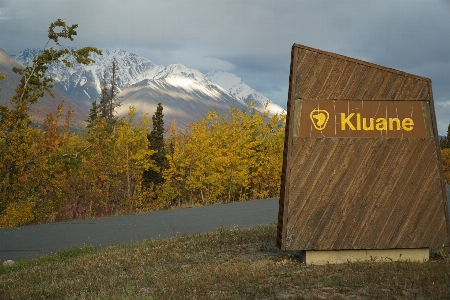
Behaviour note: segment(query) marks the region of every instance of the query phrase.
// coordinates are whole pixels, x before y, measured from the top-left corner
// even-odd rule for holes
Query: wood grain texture
[[[324,250],[412,248],[435,247],[449,244],[450,226],[441,163],[431,85],[429,79],[339,55],[295,44],[292,50],[287,119],[278,222],[277,245],[284,250]],[[294,102],[299,99],[308,100],[427,101],[429,109],[424,115],[431,117],[427,123],[429,135],[425,138],[330,138],[294,136]]]

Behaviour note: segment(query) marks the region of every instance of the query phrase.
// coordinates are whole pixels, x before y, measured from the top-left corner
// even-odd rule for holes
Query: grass
[[[434,251],[431,261],[424,263],[398,262],[384,263],[373,262],[318,266],[307,266],[299,261],[297,255],[278,250],[275,246],[276,226],[272,224],[248,229],[230,228],[208,233],[192,235],[182,235],[162,240],[149,240],[137,243],[108,247],[93,248],[89,246],[62,251],[50,256],[43,256],[36,259],[19,261],[12,267],[0,266],[0,299],[6,299],[350,299],[450,299],[450,259],[443,251]]]

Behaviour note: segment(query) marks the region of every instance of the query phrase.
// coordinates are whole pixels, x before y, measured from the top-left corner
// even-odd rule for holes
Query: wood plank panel
[[[294,250],[382,249],[435,247],[449,244],[450,225],[446,208],[447,200],[445,195],[431,86],[429,79],[339,55],[295,44],[292,50],[288,107],[282,177],[277,244],[281,249]],[[431,120],[426,121],[428,134],[418,137],[369,138],[347,137],[300,137],[294,134],[294,121],[299,122],[299,117],[294,115],[296,99],[378,101],[427,101],[430,112],[422,116]]]

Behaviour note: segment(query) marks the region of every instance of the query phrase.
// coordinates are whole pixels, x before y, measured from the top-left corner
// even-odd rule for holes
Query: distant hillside
[[[165,124],[168,125],[175,119],[179,128],[184,128],[187,124],[197,121],[206,115],[209,110],[216,109],[222,114],[231,107],[243,108],[246,106],[237,100],[221,87],[212,82],[197,70],[191,69],[179,64],[168,66],[155,75],[153,79],[144,80],[133,85],[123,91],[119,95],[123,100],[122,104],[118,109],[119,116],[127,113],[128,107],[132,105],[136,107],[138,113],[141,115],[147,111],[151,116],[156,109],[158,102],[162,102]]]
[[[57,88],[54,88],[53,92],[56,98],[52,98],[49,94],[45,94],[43,98],[39,99],[38,103],[34,104],[30,108],[31,119],[35,122],[42,123],[48,113],[56,111],[56,107],[63,101],[65,102],[65,112],[70,105],[75,110],[72,116],[73,126],[77,126],[83,124],[84,120],[88,114],[88,110],[85,108],[80,106],[77,102],[73,100]],[[11,71],[13,67],[24,68],[24,65],[20,63],[6,53],[0,48],[0,72],[6,76],[5,80],[0,81],[0,86],[2,89],[0,92],[0,104],[4,105],[10,103],[9,100],[15,93],[14,89],[20,83],[20,76]]]
[[[199,71],[179,64],[170,65],[166,67],[157,65],[145,58],[122,50],[104,50],[102,56],[93,55],[94,63],[88,66],[77,64],[69,69],[62,65],[49,66],[48,75],[55,79],[55,86],[67,94],[86,110],[90,109],[93,101],[99,99],[101,82],[105,71],[108,77],[113,60],[117,67],[117,81],[122,104],[117,110],[118,116],[124,116],[128,111],[128,107],[133,104],[136,108],[139,116],[145,113],[152,115],[156,109],[157,102],[161,102],[164,108],[166,126],[170,124],[171,120],[175,119],[180,128],[189,123],[196,121],[205,116],[206,112],[214,108],[221,112],[228,110],[231,106],[241,108],[245,106],[251,99],[255,100],[255,108],[262,111],[266,110],[265,104],[268,99],[250,87],[234,74],[221,72],[209,73],[206,76]],[[34,56],[39,54],[40,50],[28,48],[13,57],[25,64],[30,64]],[[270,101],[267,110],[272,114],[286,112],[282,107]],[[226,76],[238,79],[238,84],[234,84],[231,88],[220,86]]]

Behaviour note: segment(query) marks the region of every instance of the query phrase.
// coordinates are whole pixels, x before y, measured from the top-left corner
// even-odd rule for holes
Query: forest
[[[42,129],[38,127],[25,128],[14,135],[10,155],[6,155],[6,149],[2,149],[0,160],[3,168],[10,162],[15,166],[10,176],[8,187],[3,190],[1,200],[0,226],[4,227],[123,214],[137,213],[174,207],[200,205],[278,196],[280,180],[284,135],[284,116],[269,117],[256,111],[231,109],[223,116],[212,111],[200,121],[189,125],[185,131],[176,130],[176,124],[171,125],[163,146],[158,152],[150,146],[151,122],[147,115],[138,121],[133,118],[135,111],[131,106],[128,117],[110,123],[102,118],[94,126],[74,132],[68,130],[70,123],[70,109],[63,119],[63,105],[59,105],[58,112],[49,114]],[[6,173],[2,172],[2,182],[6,184]],[[157,153],[163,154],[163,159],[159,161]]]

